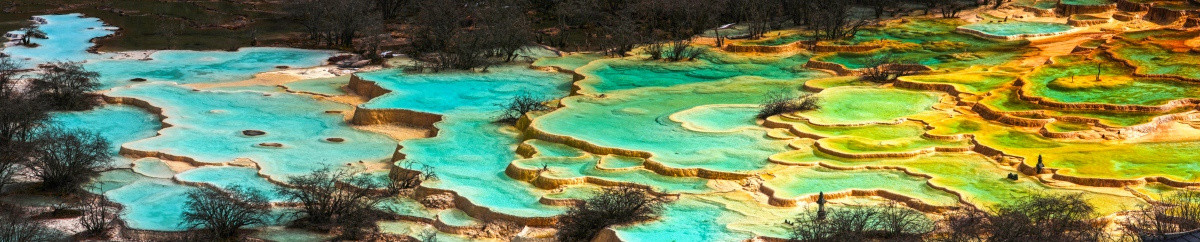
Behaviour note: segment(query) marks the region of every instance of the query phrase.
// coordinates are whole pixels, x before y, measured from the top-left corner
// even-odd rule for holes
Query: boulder
[[[344,141],[346,140],[342,138],[332,137],[330,138],[326,138],[325,140],[329,142],[339,143]]]
[[[354,68],[359,68],[364,67],[370,63],[370,60],[359,60],[361,61],[357,61],[350,64],[349,67]]]
[[[144,78],[133,78],[129,80],[132,82],[145,82],[148,80]]]
[[[339,55],[333,56],[327,59],[328,62],[334,63],[349,60],[355,59],[356,60],[357,55],[351,54],[341,54],[343,55]]]
[[[436,194],[427,196],[420,200],[420,203],[424,206],[431,209],[446,209],[454,207],[454,198],[451,194],[445,193]]]

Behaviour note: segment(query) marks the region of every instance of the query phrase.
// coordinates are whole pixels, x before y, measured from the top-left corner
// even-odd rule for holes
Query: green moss
[[[1145,105],[1159,105],[1174,100],[1200,95],[1200,87],[1175,80],[1163,78],[1134,77],[1132,69],[1119,62],[1103,56],[1097,56],[1091,59],[1056,58],[1054,64],[1044,65],[1027,75],[1028,86],[1024,87],[1029,95],[1046,97],[1059,102],[1076,103],[1095,103]],[[1200,71],[1200,68],[1179,66],[1184,69]],[[1145,62],[1151,65],[1162,65],[1157,62]],[[1146,68],[1153,70],[1162,70],[1154,68]],[[1195,63],[1200,64],[1200,58]]]
[[[964,71],[943,74],[913,76],[900,77],[904,80],[917,82],[934,83],[943,83],[955,86],[958,90],[976,94],[990,91],[1013,82],[1017,77],[1016,75],[1002,72],[987,71],[981,68],[972,68]]]
[[[816,95],[819,110],[803,112],[802,115],[811,119],[816,123],[829,124],[844,124],[892,122],[898,119],[930,110],[933,105],[938,102],[940,95],[929,92],[920,92],[903,90],[862,87],[838,87],[824,90]]]

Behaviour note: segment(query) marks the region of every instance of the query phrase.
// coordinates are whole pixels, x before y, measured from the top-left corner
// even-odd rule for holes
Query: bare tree
[[[942,227],[933,238],[935,241],[958,242],[973,242],[986,241],[986,235],[990,229],[988,219],[991,215],[985,211],[972,206],[967,206],[946,214],[941,223]]]
[[[411,4],[409,0],[375,0],[375,7],[380,13],[381,18],[384,20],[390,20],[398,18],[401,11],[405,10],[404,7]]]
[[[611,56],[624,56],[638,44],[645,43],[648,38],[648,31],[638,26],[639,18],[636,14],[633,1],[578,0],[567,0],[557,6],[556,13],[559,24],[559,29],[564,33],[559,33],[559,38],[565,38],[568,31],[574,31],[585,37],[581,43],[574,43],[583,47],[578,49],[598,49]],[[566,47],[567,42],[560,40],[559,47]]]
[[[391,181],[388,188],[391,193],[397,194],[402,190],[411,189],[415,188],[425,181],[437,179],[437,175],[432,166],[406,159],[399,165],[405,169],[394,169],[389,172],[389,177]]]
[[[36,100],[34,95],[30,95],[28,91],[21,90],[16,82],[16,73],[20,68],[16,62],[6,57],[0,57],[0,115],[0,155],[0,191],[13,180],[10,180],[19,168],[18,164],[26,161],[32,153],[34,147],[33,142],[34,130],[43,125],[48,119],[47,107],[43,103]]]
[[[632,6],[636,16],[643,29],[647,29],[650,37],[647,43],[652,47],[647,49],[653,59],[664,59],[670,61],[677,61],[694,59],[704,52],[690,44],[691,38],[705,30],[715,26],[715,12],[721,12],[716,8],[722,5],[718,0],[716,3],[687,0],[647,0],[645,1],[638,1]]]
[[[664,200],[653,195],[644,189],[632,187],[622,186],[607,188],[599,194],[571,207],[558,221],[558,233],[557,238],[561,241],[589,241],[600,231],[610,226],[656,219],[663,208]]]
[[[89,109],[96,104],[96,99],[89,93],[98,89],[100,85],[97,81],[99,73],[86,70],[80,63],[68,62],[61,62],[41,67],[41,74],[33,82],[34,91],[40,94],[54,108],[60,110],[84,110]]]
[[[289,0],[284,8],[290,17],[305,28],[313,45],[319,45],[323,43],[329,47],[353,47],[355,37],[359,36],[363,30],[381,23],[381,14],[377,11],[383,11],[376,8],[377,0]]]
[[[992,240],[1021,241],[1096,241],[1104,236],[1103,226],[1093,221],[1096,217],[1095,208],[1084,199],[1081,194],[1055,195],[1039,194],[1028,197],[1017,202],[1000,206],[997,210],[997,214],[988,219],[993,229],[989,230]]]
[[[334,171],[325,168],[306,175],[288,177],[288,183],[293,186],[286,188],[279,188],[278,192],[286,198],[299,204],[298,209],[293,212],[298,219],[294,222],[298,226],[325,232],[336,230],[341,232],[340,237],[344,239],[359,239],[362,235],[363,230],[374,229],[374,219],[379,218],[379,211],[373,207],[381,200],[374,193],[384,187],[365,176],[357,176],[349,170]]]
[[[32,171],[33,175],[41,180],[42,189],[48,191],[67,192],[78,189],[80,185],[99,174],[99,169],[110,162],[109,142],[98,134],[83,130],[73,129],[50,128],[37,131],[35,141],[37,146],[30,161],[27,165]]]
[[[484,32],[489,37],[485,38],[492,41],[486,45],[493,50],[489,57],[501,58],[505,62],[509,62],[515,59],[515,57],[529,45],[533,43],[532,25],[529,19],[524,12],[528,8],[525,1],[507,0],[499,0],[487,7],[481,9],[479,15],[482,22],[487,23],[482,27],[487,28]]]
[[[757,39],[762,37],[782,20],[784,12],[777,0],[728,0],[726,9],[728,17],[746,26],[749,29],[747,38],[753,39]]]
[[[1167,234],[1189,231],[1200,228],[1200,191],[1190,190],[1182,190],[1163,195],[1161,201],[1153,202],[1136,210],[1130,211],[1124,220],[1118,222],[1124,232],[1127,239],[1133,241],[1161,241],[1167,238]]]
[[[25,28],[20,29],[24,32],[24,34],[21,39],[21,44],[27,46],[31,46],[34,44],[30,41],[35,38],[40,39],[46,39],[48,38],[47,34],[43,31],[37,26],[33,26]]]
[[[1103,224],[1095,221],[1096,216],[1094,207],[1082,198],[1082,194],[1036,194],[996,207],[994,215],[975,209],[966,209],[958,213],[947,216],[944,229],[937,239],[944,241],[1095,241],[1105,238]]]
[[[875,19],[882,19],[885,13],[888,13],[888,9],[898,7],[898,5],[902,3],[901,1],[893,0],[858,0],[857,3],[861,5],[872,9]]]
[[[988,1],[992,2],[992,8],[995,9],[999,9],[1004,3],[1010,1],[1008,0],[988,0]]]
[[[783,12],[784,16],[793,22],[796,26],[805,26],[809,24],[808,22],[811,18],[811,14],[814,9],[812,1],[808,0],[781,0],[779,6]]]
[[[105,205],[102,198],[96,197],[93,197],[84,199],[81,206],[82,214],[79,219],[79,223],[85,230],[80,234],[87,237],[97,237],[106,238],[108,232],[113,226],[116,220],[117,213],[110,211]]]
[[[884,206],[880,207],[876,218],[876,222],[880,231],[880,237],[893,240],[919,240],[934,229],[934,222],[927,217],[924,213],[916,210],[901,206],[898,203],[892,202]]]
[[[237,238],[239,230],[248,226],[265,224],[270,207],[267,199],[260,191],[249,188],[235,186],[227,189],[229,193],[225,193],[212,189],[197,189],[188,193],[188,200],[185,205],[182,224],[188,225],[192,229],[201,229],[207,237],[214,239],[227,240]]]
[[[503,105],[501,113],[496,119],[497,122],[510,124],[516,124],[519,118],[529,112],[536,111],[544,111],[549,110],[552,108],[545,104],[548,100],[536,98],[526,92],[525,94],[516,95],[512,97],[509,103]]]
[[[870,23],[867,20],[857,19],[852,15],[851,10],[852,5],[847,1],[811,1],[801,4],[808,9],[807,12],[806,28],[811,32],[811,38],[815,40],[837,40],[852,36],[861,28]]]
[[[965,2],[958,0],[925,0],[928,1],[933,1],[937,3],[936,7],[943,18],[953,18],[957,17],[957,14],[964,10],[969,9],[977,4],[973,1]]]
[[[894,202],[884,206],[831,209],[824,217],[817,211],[807,211],[794,219],[785,221],[785,225],[791,233],[791,241],[865,241],[882,239],[892,241],[920,241],[922,237],[933,229],[933,221],[928,218],[921,212],[900,206]]]
[[[524,12],[527,7],[524,2],[513,0],[468,1],[464,0],[448,0],[444,1],[424,1],[418,3],[418,11],[411,21],[411,27],[407,29],[411,40],[411,45],[408,51],[409,56],[425,61],[434,72],[446,69],[466,69],[481,68],[485,70],[496,62],[513,60],[521,50],[533,42],[530,22]]]

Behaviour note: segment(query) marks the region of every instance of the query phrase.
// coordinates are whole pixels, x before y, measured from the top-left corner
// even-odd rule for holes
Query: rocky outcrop
[[[810,59],[804,66],[806,68],[830,72],[836,75],[843,76],[856,75],[860,73],[856,71],[849,69],[842,65],[837,63],[829,62],[814,60]]]
[[[1200,18],[1189,17],[1188,19],[1187,17],[1183,26],[1185,28],[1191,28],[1200,27]]]
[[[241,133],[246,136],[251,136],[249,137],[265,135],[266,133],[266,132],[258,130],[243,130]]]
[[[346,87],[348,89],[358,95],[363,97],[367,99],[372,99],[383,95],[392,92],[380,86],[373,81],[363,79],[356,74],[351,74],[351,77]]]
[[[558,217],[525,217],[496,212],[489,208],[477,205],[454,191],[418,186],[416,189],[416,194],[421,197],[440,194],[449,194],[453,195],[453,199],[454,207],[463,211],[472,217],[485,222],[499,220],[506,221],[510,221],[530,226],[553,226],[556,222]]]
[[[1044,9],[1038,8],[1031,6],[1021,6],[1022,9],[1028,12],[1030,12],[1034,14],[1034,16],[1039,17],[1054,17],[1055,15],[1055,9]]]
[[[1164,7],[1160,5],[1155,4],[1150,6],[1147,13],[1143,16],[1143,20],[1160,24],[1168,24],[1173,23],[1179,20],[1186,14],[1183,10],[1174,10]]]
[[[1125,12],[1138,12],[1147,11],[1149,8],[1149,4],[1143,3],[1138,3],[1132,2],[1128,0],[1116,0],[1116,9]],[[1127,21],[1126,19],[1122,21]]]
[[[971,110],[977,113],[985,119],[999,122],[1004,124],[1022,127],[1041,127],[1053,120],[1050,119],[1037,119],[1020,117],[1016,115],[1023,114],[1022,112],[1006,112],[994,110],[986,105],[981,103],[978,103],[972,106]]]
[[[1116,3],[1111,4],[1095,5],[1074,5],[1060,3],[1056,5],[1055,12],[1061,16],[1068,16],[1078,14],[1089,14],[1102,13],[1106,12],[1111,11],[1117,7]]]
[[[965,92],[958,89],[954,85],[943,83],[933,83],[914,81],[905,77],[901,77],[896,79],[893,83],[894,87],[918,90],[937,91],[947,93],[952,96],[958,96]]]
[[[1136,20],[1141,18],[1141,15],[1133,13],[1123,12],[1113,13],[1113,19],[1126,22]]]
[[[803,44],[804,48],[814,52],[830,52],[834,53],[845,52],[863,52],[872,51],[881,48],[881,46],[869,45],[837,45],[818,42],[810,42]]]
[[[892,192],[887,190],[877,189],[869,189],[865,190],[859,189],[852,189],[850,190],[824,193],[825,199],[835,199],[851,197],[879,197],[902,203],[909,207],[923,212],[932,213],[938,213],[953,209],[953,206],[941,206],[929,204],[924,202],[919,199]],[[760,192],[768,196],[768,204],[781,207],[793,207],[797,206],[801,203],[815,203],[819,196],[815,194],[793,198],[786,198],[778,197],[775,190],[768,186],[760,186]]]
[[[739,53],[782,53],[795,52],[803,50],[808,50],[814,52],[865,52],[875,50],[881,48],[881,46],[869,45],[837,45],[813,41],[797,41],[791,43],[773,46],[759,45],[727,44],[724,48],[725,51]]]
[[[1109,18],[1094,17],[1090,18],[1077,18],[1073,17],[1068,20],[1067,24],[1076,27],[1085,27],[1089,26],[1102,24],[1110,22],[1112,20]]]
[[[892,158],[909,158],[937,152],[964,152],[971,151],[972,147],[968,146],[964,147],[930,147],[901,152],[881,152],[855,153],[845,152],[829,148],[828,148],[819,141],[813,144],[814,149],[823,153],[844,158],[857,159],[869,159]]]
[[[730,43],[723,48],[725,51],[739,53],[781,53],[796,52],[804,49],[802,42],[793,42],[788,44],[772,46],[764,45],[747,45]]]
[[[359,105],[355,107],[354,114],[349,121],[351,124],[358,125],[397,124],[412,127],[416,127],[425,129],[436,130],[434,124],[442,120],[442,116],[437,114],[401,109],[375,109],[363,107],[363,105]],[[391,92],[391,91],[377,85],[375,82],[363,79],[353,73],[346,88],[367,99],[372,99],[386,94]]]
[[[349,121],[353,125],[395,124],[426,129],[436,129],[434,124],[443,120],[441,115],[403,109],[372,109],[359,106],[355,108],[354,114]]]

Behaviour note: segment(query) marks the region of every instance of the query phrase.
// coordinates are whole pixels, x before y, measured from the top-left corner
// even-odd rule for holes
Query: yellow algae
[[[934,93],[892,89],[864,87],[838,87],[825,90],[815,95],[818,99],[818,110],[801,112],[800,115],[809,118],[811,122],[826,125],[838,125],[884,123],[896,123],[905,117],[932,110],[932,106],[939,101],[940,95]]]
[[[945,84],[953,86],[954,91],[978,94],[993,90],[1016,80],[1017,76],[1013,74],[1002,72],[989,71],[980,67],[974,67],[965,70],[942,74],[910,76],[901,77],[899,81],[927,84]],[[940,90],[938,86],[932,85],[924,85],[916,84],[906,88],[911,88],[929,90]],[[941,90],[942,91],[952,91],[950,90]],[[898,83],[897,85],[903,85]]]
[[[1134,78],[1127,76],[1120,76],[1102,75],[1098,77],[1094,76],[1071,77],[1059,78],[1047,83],[1048,87],[1058,89],[1080,89],[1103,88],[1113,88],[1129,84],[1133,82]]]

